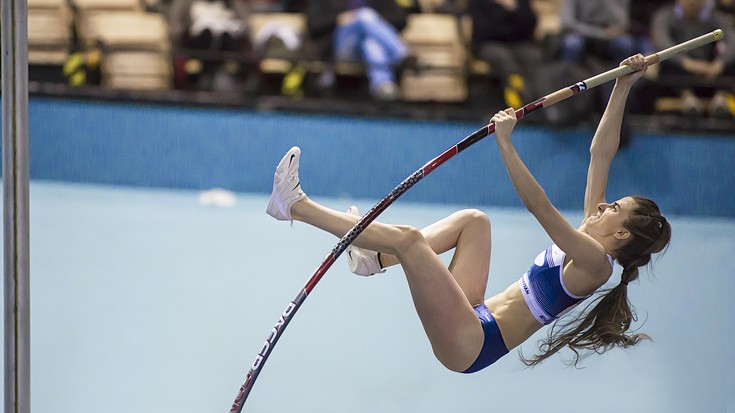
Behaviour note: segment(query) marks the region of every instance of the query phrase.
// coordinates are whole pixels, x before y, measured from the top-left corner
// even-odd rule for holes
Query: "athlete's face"
[[[626,239],[629,234],[628,230],[625,229],[624,224],[629,218],[632,210],[635,206],[635,200],[630,197],[625,197],[611,203],[602,203],[598,205],[596,215],[588,217],[587,225],[590,235],[596,238],[612,236],[619,239]]]

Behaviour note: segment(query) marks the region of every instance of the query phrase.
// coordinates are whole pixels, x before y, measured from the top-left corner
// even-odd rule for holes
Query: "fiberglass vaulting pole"
[[[30,330],[29,211],[29,171],[28,110],[27,5],[26,0],[1,0],[2,60],[2,153],[4,260],[4,413],[30,413]]]

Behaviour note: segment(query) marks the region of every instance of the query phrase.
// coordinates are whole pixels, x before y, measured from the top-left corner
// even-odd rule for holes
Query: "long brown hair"
[[[632,334],[628,332],[631,324],[636,318],[627,295],[628,284],[638,278],[639,274],[638,268],[650,263],[652,254],[660,252],[667,248],[671,237],[671,226],[661,214],[657,205],[649,199],[636,196],[632,196],[636,204],[624,226],[631,234],[629,241],[616,251],[617,261],[623,268],[620,283],[613,288],[605,290],[578,315],[567,322],[556,321],[550,330],[547,338],[541,341],[540,346],[542,353],[529,359],[520,356],[526,365],[535,366],[567,346],[574,352],[573,365],[577,365],[580,358],[579,350],[592,350],[599,354],[616,347],[629,347],[651,337],[640,333]]]

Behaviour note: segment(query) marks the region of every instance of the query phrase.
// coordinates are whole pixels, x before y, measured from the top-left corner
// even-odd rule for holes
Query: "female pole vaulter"
[[[631,87],[646,71],[648,64],[642,55],[635,55],[620,63],[635,69],[632,73],[618,78],[604,114],[592,141],[584,202],[584,221],[575,229],[554,207],[518,155],[511,141],[511,134],[517,120],[513,109],[498,112],[494,117],[496,142],[512,182],[523,203],[548,234],[553,244],[540,253],[520,279],[495,296],[485,298],[491,248],[490,221],[484,213],[475,209],[459,211],[421,230],[405,225],[388,225],[376,221],[369,224],[347,250],[351,270],[360,275],[371,275],[399,263],[407,278],[415,307],[437,359],[449,370],[466,373],[476,372],[492,364],[544,326],[553,322],[601,288],[612,276],[614,261],[623,267],[620,283],[603,295],[594,307],[558,329],[553,328],[539,355],[525,361],[529,364],[537,364],[565,347],[571,348],[579,361],[578,350],[587,349],[601,353],[614,347],[630,347],[647,336],[628,332],[633,316],[627,296],[628,284],[638,278],[638,268],[649,263],[653,254],[663,251],[670,241],[671,227],[654,202],[643,197],[628,196],[610,203],[604,200],[610,166],[618,148],[623,109]],[[358,221],[358,216],[329,209],[308,198],[302,189],[299,177],[300,148],[294,147],[283,158],[275,171],[273,191],[266,212],[278,220],[301,221],[342,238]],[[437,255],[453,249],[454,255],[448,268]]]

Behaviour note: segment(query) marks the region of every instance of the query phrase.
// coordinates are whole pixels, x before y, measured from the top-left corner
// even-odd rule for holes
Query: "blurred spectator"
[[[423,11],[420,3],[423,3],[423,1],[415,0],[395,0],[396,4],[400,7],[407,13],[419,13]]]
[[[652,39],[657,49],[663,49],[720,28],[725,32],[724,40],[689,51],[684,55],[676,56],[662,63],[659,81],[665,85],[674,86],[682,95],[682,111],[687,114],[700,115],[707,109],[712,116],[732,116],[735,111],[735,98],[732,93],[735,81],[735,31],[732,24],[726,15],[715,9],[714,0],[677,0],[674,4],[664,6],[657,10],[653,18],[652,27]],[[712,98],[706,108],[700,97],[706,93],[711,94]]]
[[[717,9],[728,15],[731,21],[735,24],[735,0],[717,0],[716,5]]]
[[[241,0],[247,4],[251,13],[259,13],[266,12],[281,13],[300,12],[304,12],[306,8],[306,0]]]
[[[660,0],[635,0],[635,7],[630,7],[629,13],[630,19],[630,24],[629,33],[634,37],[636,50],[634,52],[648,55],[656,51],[651,42],[651,22],[653,14],[661,5],[667,3]]]
[[[180,69],[186,72],[198,72],[197,88],[205,90],[232,90],[234,86],[234,76],[240,67],[236,63],[217,54],[217,52],[238,52],[235,57],[243,57],[248,45],[246,27],[247,7],[242,0],[174,0],[169,10],[169,24],[173,46],[176,51],[183,51],[185,63],[199,62],[202,67],[190,67]],[[197,55],[195,59],[190,59],[193,55]]]
[[[501,83],[505,104],[509,107],[520,108],[529,97],[529,89],[530,71],[541,63],[543,56],[541,46],[535,42],[533,36],[537,21],[537,17],[530,4],[530,0],[469,0],[468,14],[472,19],[472,51],[476,57],[488,63]]]
[[[582,63],[584,58],[590,55],[617,63],[632,55],[641,51],[641,47],[630,33],[630,0],[563,0],[560,11],[562,34],[561,56],[563,60],[577,64]]]
[[[583,64],[589,67],[594,74],[615,65],[637,53],[647,54],[652,51],[648,36],[634,35],[636,28],[632,16],[641,20],[641,16],[631,13],[631,0],[563,0],[560,11],[560,19],[562,32],[561,49],[561,59],[566,62],[578,65]],[[613,81],[600,86],[597,92],[598,102],[598,112],[602,113],[612,91]],[[624,116],[621,131],[620,144],[621,148],[630,144],[632,137],[631,129],[627,116]],[[630,94],[632,102],[636,100],[636,95],[645,82],[637,82]],[[631,105],[625,105],[625,114],[629,112]]]
[[[398,34],[406,25],[406,11],[393,0],[314,0],[307,3],[307,23],[309,34],[316,45],[320,59],[328,62],[341,61],[349,61],[362,62],[366,69],[371,95],[378,100],[393,101],[399,99],[399,89],[396,83],[395,68],[410,56],[408,48]],[[321,87],[331,87],[334,83],[334,73],[332,69],[327,69],[320,78],[319,82]]]
[[[428,13],[437,13],[459,15],[464,13],[467,9],[469,0],[396,0],[397,3],[411,12],[415,13],[419,12]]]
[[[273,12],[283,12],[285,8],[285,2],[281,0],[239,0],[246,3],[248,7],[250,12],[254,13]]]
[[[253,46],[253,56],[256,60],[273,59],[291,65],[286,71],[280,68],[267,74],[283,72],[283,77],[281,83],[281,94],[297,98],[303,97],[304,93],[303,86],[307,71],[304,63],[303,54],[304,33],[299,19],[286,16],[290,14],[303,16],[306,11],[306,0],[282,0],[278,1],[250,0],[249,4],[252,15],[270,16],[263,25],[251,22],[255,27],[250,27]],[[250,89],[259,89],[266,74],[260,73],[250,83]]]

